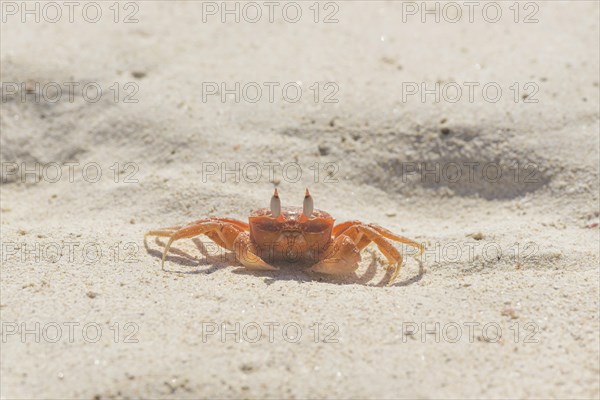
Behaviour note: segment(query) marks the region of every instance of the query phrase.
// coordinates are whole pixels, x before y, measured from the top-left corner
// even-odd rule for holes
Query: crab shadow
[[[344,275],[330,275],[307,271],[311,264],[287,263],[281,263],[277,265],[280,269],[276,271],[259,271],[246,269],[235,257],[234,253],[220,251],[215,256],[200,239],[194,238],[192,240],[202,257],[194,256],[178,248],[171,247],[165,259],[165,264],[176,264],[187,267],[201,267],[193,270],[163,269],[169,273],[197,275],[202,274],[209,275],[225,267],[237,267],[231,272],[241,275],[263,276],[267,286],[278,281],[287,280],[305,282],[319,282],[338,285],[355,284],[376,287],[385,287],[391,276],[393,271],[387,268],[384,276],[373,282],[378,274],[379,260],[375,252],[369,251],[371,258],[368,266],[358,274],[356,272]],[[421,261],[417,260],[419,267],[418,273],[411,278],[395,283],[389,287],[404,287],[421,281],[426,271]],[[163,251],[150,248],[144,239],[144,243],[147,253],[162,260]],[[164,249],[165,243],[156,236],[155,243]]]

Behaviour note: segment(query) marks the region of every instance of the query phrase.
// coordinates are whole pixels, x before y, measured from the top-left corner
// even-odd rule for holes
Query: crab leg
[[[270,265],[257,255],[258,252],[256,246],[252,243],[249,233],[243,232],[238,235],[233,244],[233,250],[235,253],[237,258],[246,268],[256,270],[279,270],[279,268]]]
[[[362,222],[358,221],[348,221],[341,223],[334,226],[332,233],[334,237],[337,237],[342,234],[342,233],[353,225],[362,224]]]
[[[234,251],[239,261],[246,267],[250,269],[275,270],[277,269],[263,261],[256,253],[255,247],[251,242],[247,233],[248,225],[245,223],[237,220],[225,218],[210,218],[196,221],[183,227],[166,228],[154,231],[150,231],[146,233],[144,239],[148,236],[168,237],[169,239],[164,249],[160,268],[164,269],[164,263],[168,252],[173,242],[180,239],[191,238],[203,234],[207,236],[217,244],[225,249]]]
[[[228,223],[236,226],[243,230],[248,231],[250,226],[246,223],[242,221],[230,218],[215,217],[211,217],[209,218],[201,219],[193,222],[187,225],[192,225],[211,221],[222,222]]]
[[[161,268],[164,269],[164,263],[167,254],[173,242],[180,239],[194,237],[203,234],[208,234],[208,236],[218,237],[219,241],[218,244],[227,249],[231,249],[233,242],[242,229],[228,222],[222,222],[210,219],[196,221],[184,227],[172,228],[167,228],[154,231],[150,231],[146,233],[144,239],[148,236],[170,237],[164,249],[161,265]]]
[[[402,266],[403,258],[397,249],[380,234],[374,229],[369,226],[363,225],[354,225],[344,233],[351,237],[357,242],[359,242],[365,238],[375,243],[380,251],[387,259],[390,267],[394,267],[394,271],[389,281],[388,285],[392,284],[398,275]]]
[[[353,240],[349,236],[343,235],[335,239],[326,252],[322,260],[311,267],[310,270],[320,273],[329,274],[346,274],[355,271],[358,267],[358,263],[361,259],[360,255],[360,251]]]
[[[238,227],[242,230],[247,231],[249,230],[249,225],[246,223],[235,219],[225,218],[221,218],[213,217],[195,221],[186,225],[187,226],[197,225],[208,222],[213,221],[224,222],[229,223]],[[183,228],[183,226],[175,226],[177,227],[160,228],[162,229],[146,232],[144,238],[148,236],[170,237],[174,233],[179,230]],[[218,236],[211,232],[206,233],[213,241],[217,242],[214,237],[218,238]],[[225,244],[217,243],[223,247],[226,247]]]
[[[425,250],[423,245],[405,237],[392,233],[391,231],[376,224],[369,224],[367,225],[376,231],[384,237],[392,240],[416,247],[419,249],[420,254]]]
[[[398,276],[402,266],[403,258],[399,251],[390,243],[385,238],[416,247],[417,247],[422,254],[423,249],[423,245],[404,237],[397,235],[386,229],[376,224],[365,224],[359,221],[348,221],[334,227],[333,232],[334,237],[338,238],[346,236],[352,238],[358,249],[361,250],[371,242],[375,243],[388,261],[390,266],[395,268],[388,285],[392,284]]]
[[[423,250],[423,245],[405,237],[396,234],[376,224],[365,224],[360,221],[349,221],[339,224],[334,227],[333,232],[334,238],[342,234],[352,227],[358,225],[370,227],[376,231],[382,236],[389,239],[406,244],[412,246],[417,247],[420,251],[421,254]]]

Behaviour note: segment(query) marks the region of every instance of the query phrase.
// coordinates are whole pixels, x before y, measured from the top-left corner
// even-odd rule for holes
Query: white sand
[[[471,24],[465,14],[458,24],[403,15],[401,2],[338,2],[337,24],[314,23],[310,3],[302,3],[303,16],[297,24],[287,23],[277,11],[274,24],[267,21],[267,7],[260,23],[221,23],[217,14],[203,22],[201,2],[138,2],[137,23],[114,23],[109,3],[102,4],[102,21],[88,24],[77,10],[72,24],[64,6],[60,23],[21,21],[10,14],[2,25],[2,83],[23,82],[35,90],[35,83],[94,82],[104,90],[100,102],[86,102],[77,88],[72,103],[65,92],[57,103],[11,94],[1,104],[2,218],[1,318],[2,322],[1,389],[2,398],[507,398],[599,398],[598,242],[599,5],[594,2],[537,2],[536,24],[514,23],[511,2],[501,2],[503,14],[498,24],[484,21],[479,7]],[[339,222],[352,218],[377,223],[428,245],[423,272],[410,256],[396,286],[385,287],[385,269],[374,246],[365,250],[358,277],[312,276],[287,264],[277,273],[248,273],[227,253],[206,259],[192,240],[177,242],[163,272],[160,268],[160,245],[151,239],[148,253],[141,238],[146,230],[185,223],[207,216],[227,216],[245,220],[251,210],[267,206],[274,186],[268,175],[267,162],[280,163],[274,173],[284,205],[301,205],[304,187],[310,186],[317,208],[329,211]],[[274,103],[268,102],[266,88],[259,103],[202,95],[202,82],[279,83]],[[403,82],[434,84],[461,83],[464,97],[454,104],[444,98],[410,96],[403,102]],[[13,162],[33,169],[33,165],[77,162],[72,183],[67,166],[56,183],[50,166],[42,170],[43,180],[8,173]],[[437,183],[401,169],[425,162],[459,166],[464,176],[454,181],[449,168]],[[281,87],[289,82],[302,82],[303,96],[297,104],[281,100]],[[483,99],[480,88],[492,81],[503,90],[499,102]],[[481,178],[482,167],[502,164],[504,174],[497,181]],[[123,98],[137,83],[136,103],[114,102],[115,81]],[[222,176],[221,163],[232,169],[237,161],[248,177]],[[323,103],[327,81],[337,84],[336,103]],[[528,81],[537,85],[536,103],[522,102]],[[97,164],[103,173],[99,182],[89,183]],[[479,84],[470,103],[466,82]],[[304,173],[298,183],[291,163],[298,163]],[[319,103],[314,102],[313,83],[320,82]],[[259,164],[263,176],[254,183],[254,163]],[[470,164],[476,166],[473,180],[466,175]],[[520,8],[519,21],[534,10]],[[123,170],[115,183],[114,164]],[[219,170],[212,176],[205,172],[215,164]],[[120,20],[135,9],[121,9]],[[335,9],[320,9],[320,19]],[[336,169],[330,180],[323,168]],[[263,334],[252,344],[259,326]],[[298,327],[303,334],[293,343]]]

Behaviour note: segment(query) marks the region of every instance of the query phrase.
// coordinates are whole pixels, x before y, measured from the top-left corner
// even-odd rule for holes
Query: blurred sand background
[[[598,274],[599,16],[599,3],[586,1],[518,3],[518,23],[511,2],[497,2],[503,14],[496,24],[483,19],[481,2],[469,23],[467,7],[458,2],[464,15],[455,23],[429,16],[424,23],[400,2],[339,2],[318,4],[318,23],[313,2],[297,3],[303,11],[298,23],[287,22],[278,7],[270,23],[264,3],[260,22],[221,20],[220,3],[143,1],[118,4],[118,17],[109,3],[99,3],[103,13],[98,23],[87,23],[78,7],[70,24],[65,6],[60,22],[26,20],[3,8],[1,47],[2,110],[0,114],[2,166],[1,398],[599,398]],[[385,268],[375,248],[366,249],[357,276],[331,277],[310,275],[290,265],[275,273],[248,273],[228,254],[204,256],[199,241],[177,241],[163,272],[160,268],[160,244],[151,239],[147,252],[142,243],[144,231],[181,224],[207,216],[227,216],[245,220],[250,210],[266,207],[276,184],[284,205],[301,205],[305,185],[310,187],[317,208],[330,212],[337,220],[358,219],[379,224],[428,245],[422,267],[410,256],[396,285],[385,287]],[[203,95],[203,82],[222,84],[279,82],[273,103],[265,91],[259,102]],[[53,82],[93,83],[104,90],[99,102],[86,101],[79,88],[53,102],[26,94]],[[459,82],[464,91],[460,101],[406,95],[407,83],[436,85]],[[461,179],[445,174],[438,181],[402,169],[424,163],[446,167],[453,163],[463,169]],[[43,168],[40,181],[9,168],[74,162],[72,181],[67,166],[55,183],[52,171]],[[241,168],[258,163],[262,176],[223,174],[222,163],[234,170],[236,161]],[[282,100],[281,87],[291,81],[303,88],[299,102]],[[484,98],[480,88],[491,81],[503,90],[497,102]],[[502,178],[482,178],[483,166],[502,165]],[[472,102],[464,82],[479,83]],[[473,180],[466,177],[467,165],[476,165]],[[8,84],[25,82],[15,95]],[[266,164],[278,163],[271,180]],[[299,165],[303,175],[295,182],[295,168]],[[95,166],[103,175],[93,183]],[[339,21],[323,24],[326,15]],[[221,337],[222,327],[234,332]],[[254,340],[259,325],[263,335]]]

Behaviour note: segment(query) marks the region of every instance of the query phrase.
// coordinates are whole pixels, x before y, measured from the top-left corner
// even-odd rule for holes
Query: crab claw
[[[305,196],[303,204],[303,215],[308,218],[312,216],[313,210],[313,200],[309,192],[308,188],[306,188]]]
[[[281,213],[281,202],[278,193],[277,189],[276,188],[270,202],[270,207],[272,215],[272,217],[277,218]]]

